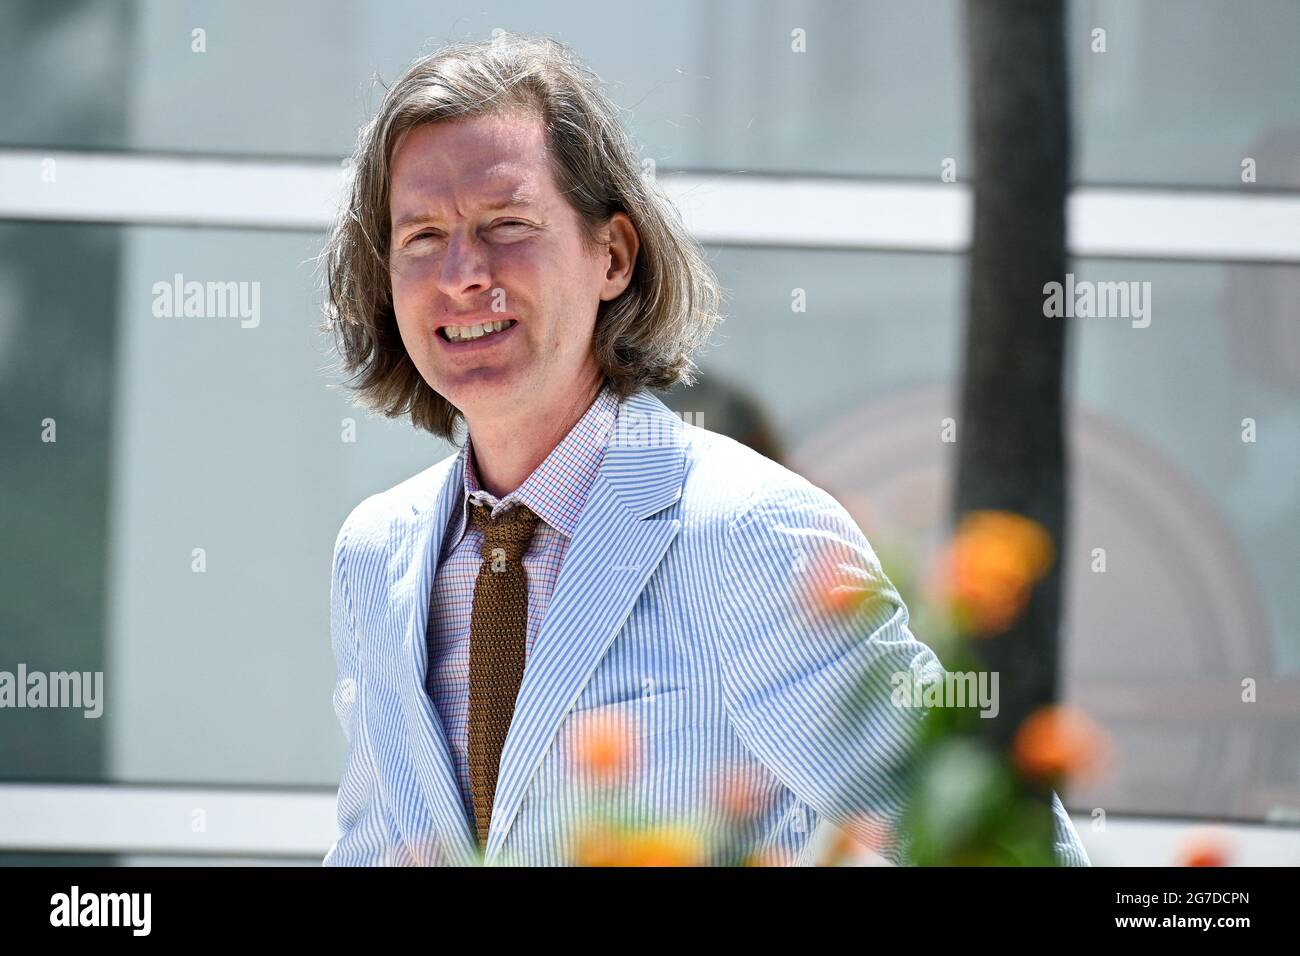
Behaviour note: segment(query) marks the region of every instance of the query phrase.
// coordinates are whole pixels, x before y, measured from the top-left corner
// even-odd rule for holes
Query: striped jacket
[[[623,402],[527,666],[501,760],[488,841],[482,857],[460,795],[443,727],[425,690],[425,630],[439,541],[463,492],[460,456],[454,455],[356,507],[343,524],[334,547],[330,634],[338,669],[333,704],[348,745],[338,793],[338,835],[324,865],[559,865],[587,860],[601,820],[631,821],[685,859],[812,864],[839,827],[875,845],[893,862],[907,862],[905,841],[889,841],[905,800],[893,769],[914,741],[923,712],[891,702],[891,674],[940,671],[937,659],[909,630],[907,609],[856,524],[828,493],[741,444],[685,422],[644,390]],[[615,776],[590,774],[592,727],[619,727]],[[1057,854],[1064,864],[1089,862],[1059,799],[1054,799]],[[816,597],[834,591],[871,596],[830,609]]]

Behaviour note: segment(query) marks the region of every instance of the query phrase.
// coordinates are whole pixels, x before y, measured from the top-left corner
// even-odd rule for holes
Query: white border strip
[[[336,838],[336,792],[149,787],[122,785],[68,785],[0,784],[0,850],[33,852],[48,851],[138,854],[143,853],[178,853],[187,855],[323,857]]]
[[[62,785],[0,784],[0,851],[112,853],[126,855],[168,854],[189,857],[233,856],[259,858],[288,857],[322,859],[337,837],[334,790],[306,791],[153,787],[126,785]],[[1262,824],[1212,824],[1111,815],[1104,830],[1096,830],[1089,815],[1075,814],[1072,820],[1095,866],[1172,866],[1187,843],[1206,830],[1223,838],[1229,865],[1300,865],[1300,828]],[[204,830],[195,831],[196,810],[203,810]]]
[[[1101,257],[1290,262],[1300,261],[1300,197],[1271,194],[1252,196],[1230,193],[1161,192],[1152,190],[1082,189],[1071,195],[1068,212],[1070,250],[1076,256]]]
[[[971,227],[971,200],[965,186],[823,180],[750,176],[703,176],[683,174],[661,176],[660,184],[681,210],[685,221],[699,242],[834,249],[874,248],[917,251],[961,252],[968,244]]]
[[[255,161],[121,154],[0,150],[0,218],[144,224],[310,229],[321,229],[331,218],[344,177],[340,164]]]
[[[344,181],[342,164],[0,149],[0,219],[321,230],[332,222]],[[743,246],[960,252],[969,245],[972,219],[971,192],[962,184],[860,181],[767,176],[668,174],[659,179],[699,241]],[[1084,188],[1072,194],[1069,210],[1071,252],[1076,256],[1281,262],[1300,262],[1300,195]]]
[[[861,248],[959,253],[969,247],[973,218],[971,191],[958,184],[876,183],[747,177],[683,176],[665,177],[665,186],[699,241],[813,248]],[[1070,251],[1074,256],[1089,257],[1300,262],[1300,196],[1121,189],[1081,188],[1071,195],[1067,212]]]

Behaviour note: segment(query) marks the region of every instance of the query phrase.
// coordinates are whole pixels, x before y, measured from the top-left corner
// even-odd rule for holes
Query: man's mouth
[[[462,326],[445,326],[439,329],[437,334],[445,340],[454,343],[478,341],[500,333],[512,327],[517,324],[517,320],[509,319],[494,322]]]

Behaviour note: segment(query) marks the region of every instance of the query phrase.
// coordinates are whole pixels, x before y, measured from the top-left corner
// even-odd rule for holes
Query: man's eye
[[[423,230],[410,236],[406,241],[407,245],[425,239],[436,239],[439,235],[436,230]],[[505,227],[514,228],[529,228],[532,224],[519,220],[506,220],[493,224],[493,228]]]

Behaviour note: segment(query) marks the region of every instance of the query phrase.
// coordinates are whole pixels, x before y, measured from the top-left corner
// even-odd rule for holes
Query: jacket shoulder
[[[335,548],[336,554],[344,547],[355,553],[359,549],[387,548],[390,528],[394,519],[410,514],[412,506],[428,504],[436,497],[456,464],[459,453],[456,452],[418,473],[383,491],[370,495],[354,507],[345,519],[336,538]]]
[[[838,509],[840,504],[829,493],[798,473],[727,436],[698,426],[687,425],[688,455],[687,494],[697,503],[726,514],[732,524],[750,516],[789,507],[809,506]]]

